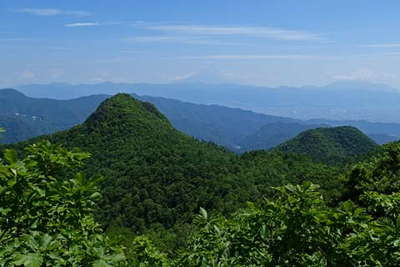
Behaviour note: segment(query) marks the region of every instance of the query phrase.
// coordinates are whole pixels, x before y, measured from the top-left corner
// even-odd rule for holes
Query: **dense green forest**
[[[320,128],[304,131],[294,138],[276,147],[277,150],[285,152],[289,152],[307,155],[313,159],[313,160],[330,164],[345,164],[355,158],[366,154],[378,148],[378,145],[366,135],[356,128],[348,126],[340,126],[342,127],[326,128]]]
[[[400,144],[392,143],[381,148],[356,129],[349,127],[319,129],[311,134],[302,134],[287,143],[285,149],[250,152],[238,155],[214,144],[199,141],[174,129],[170,122],[151,104],[139,101],[126,94],[120,94],[104,101],[84,123],[62,132],[33,139],[26,142],[0,147],[4,154],[0,164],[0,266],[400,266],[399,186],[400,182]],[[322,148],[317,150],[309,142],[314,142]]]
[[[115,225],[128,227],[135,231],[143,232],[147,229],[159,226],[170,228],[175,225],[187,223],[200,207],[225,213],[236,209],[238,204],[250,200],[255,200],[270,190],[270,185],[280,185],[284,183],[301,181],[305,176],[319,177],[326,173],[334,172],[333,168],[318,165],[304,157],[276,152],[261,152],[248,153],[240,157],[220,147],[198,141],[175,130],[164,116],[156,110],[154,106],[148,103],[137,101],[128,95],[120,94],[105,101],[83,124],[66,131],[40,138],[49,140],[54,143],[62,144],[68,148],[78,147],[92,155],[83,169],[86,173],[97,174],[107,178],[103,183],[104,199],[99,213],[100,220],[107,226]]]

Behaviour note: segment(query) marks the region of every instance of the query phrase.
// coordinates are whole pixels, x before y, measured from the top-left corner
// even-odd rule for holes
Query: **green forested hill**
[[[68,147],[77,147],[92,154],[91,159],[87,161],[86,173],[98,174],[105,177],[103,188],[105,198],[100,209],[102,222],[127,226],[140,231],[156,223],[169,227],[180,221],[188,221],[194,212],[201,206],[213,209],[220,205],[224,205],[222,199],[228,192],[224,188],[223,177],[234,169],[236,156],[217,146],[198,141],[174,129],[166,118],[151,104],[139,101],[126,94],[120,94],[104,101],[94,113],[84,123],[69,130],[46,137],[53,142],[62,144]]]
[[[129,227],[135,231],[141,231],[159,225],[169,227],[190,221],[200,206],[213,211],[230,212],[241,206],[247,201],[257,201],[271,192],[271,186],[277,186],[290,182],[301,182],[308,176],[312,180],[327,185],[334,180],[336,169],[320,164],[316,164],[304,156],[264,151],[247,153],[240,157],[215,145],[199,141],[174,129],[167,119],[151,104],[139,101],[126,94],[120,94],[104,101],[94,113],[81,125],[76,126],[69,130],[31,140],[28,143],[36,142],[42,139],[49,139],[51,142],[61,144],[69,148],[77,147],[86,152],[90,152],[93,156],[86,162],[85,173],[104,176],[103,189],[104,199],[99,210],[99,217],[104,224]],[[27,143],[22,143],[16,146],[22,146]],[[334,177],[329,180],[325,177]]]
[[[356,128],[348,126],[340,126],[342,127],[324,128],[312,129],[301,133],[294,138],[278,146],[276,149],[285,152],[289,152],[307,155],[316,161],[334,164],[341,164],[361,155],[366,154],[377,148],[378,146],[375,142]]]

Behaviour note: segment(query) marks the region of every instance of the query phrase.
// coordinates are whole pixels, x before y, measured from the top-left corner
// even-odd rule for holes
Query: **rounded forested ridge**
[[[317,161],[332,164],[343,164],[352,160],[352,158],[358,157],[377,149],[378,145],[371,139],[359,130],[356,128],[348,126],[339,126],[341,127],[311,129],[303,132],[294,138],[280,145],[275,148],[280,151],[287,152],[297,153],[306,155]]]

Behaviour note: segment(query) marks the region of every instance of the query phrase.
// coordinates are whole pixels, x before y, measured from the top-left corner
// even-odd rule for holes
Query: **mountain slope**
[[[277,186],[290,182],[301,182],[305,177],[324,185],[324,189],[335,188],[327,178],[334,180],[336,169],[322,164],[316,164],[306,157],[274,151],[261,151],[238,156],[218,146],[196,140],[174,129],[167,119],[151,104],[139,101],[126,94],[119,94],[104,101],[92,115],[82,124],[65,131],[37,138],[8,147],[21,149],[26,145],[46,139],[70,148],[77,147],[84,151],[91,153],[92,157],[88,160],[82,170],[89,175],[103,176],[102,191],[104,198],[98,209],[98,219],[106,226],[127,226],[135,232],[142,232],[151,228],[170,228],[190,221],[201,206],[211,212],[221,211],[227,213],[244,206],[247,201],[259,201],[271,192],[271,186]]]
[[[367,136],[356,128],[347,126],[343,126],[341,127],[312,129],[301,133],[294,138],[276,147],[276,150],[287,152],[297,153],[307,155],[316,161],[334,164],[339,164],[351,160],[351,158],[357,157],[369,153],[379,146]]]
[[[36,117],[21,116],[11,115],[0,115],[0,128],[6,129],[5,133],[2,134],[0,139],[2,143],[14,143],[18,142],[22,140],[26,140],[33,137],[53,132],[55,129],[52,125]]]
[[[47,120],[60,125],[70,127],[77,123],[77,121],[82,121],[97,107],[99,103],[109,96],[97,95],[70,100],[59,100],[40,98],[34,98],[28,97],[14,89],[2,89],[0,92],[0,114],[9,115],[14,115],[17,113],[31,116],[35,116],[43,120]]]
[[[104,101],[95,112],[84,123],[69,130],[45,137],[53,142],[63,144],[69,147],[77,147],[92,154],[92,158],[87,163],[85,171],[91,174],[99,174],[106,178],[103,187],[105,197],[101,209],[102,213],[101,220],[110,224],[123,225],[138,230],[142,230],[156,223],[169,227],[178,222],[188,221],[200,206],[210,209],[224,208],[223,197],[229,193],[222,185],[226,186],[222,179],[229,172],[233,163],[237,160],[236,156],[218,147],[198,141],[175,130],[166,118],[151,104],[136,100],[126,94],[120,94]]]
[[[14,89],[1,89],[0,94],[0,124],[4,124],[6,129],[10,135],[21,136],[13,140],[22,142],[22,138],[27,138],[42,134],[46,134],[69,128],[84,121],[91,112],[93,112],[100,102],[109,96],[97,95],[70,100],[61,100],[33,98],[28,97]],[[20,135],[20,133],[15,131],[15,127],[7,128],[5,117],[9,121],[14,120],[14,124],[23,121],[28,124],[32,131],[26,135]]]

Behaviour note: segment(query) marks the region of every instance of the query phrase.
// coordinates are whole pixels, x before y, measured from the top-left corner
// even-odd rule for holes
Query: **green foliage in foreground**
[[[385,194],[400,193],[400,143],[391,143],[384,146],[384,149],[378,154],[367,161],[356,164],[351,169],[348,174],[346,174],[344,179],[346,183],[345,186],[346,190],[345,197],[359,202],[364,202],[363,205],[369,205],[359,198],[365,192],[371,191]]]
[[[276,196],[257,204],[250,204],[248,208],[240,211],[227,219],[223,217],[209,218],[204,209],[195,221],[199,229],[191,235],[188,247],[178,260],[182,266],[400,266],[400,143],[394,143],[384,147],[381,153],[362,163],[357,164],[342,177],[346,191],[343,196],[343,201],[340,205],[330,206],[319,192],[317,186],[307,182],[300,186],[288,185],[276,188]]]
[[[124,259],[121,249],[113,248],[107,244],[107,240],[102,234],[99,224],[95,222],[92,213],[95,207],[95,203],[101,196],[97,189],[98,179],[89,179],[80,173],[69,175],[70,171],[81,164],[82,160],[89,156],[85,153],[67,151],[60,147],[46,142],[35,145],[28,146],[25,159],[18,160],[15,150],[7,150],[4,155],[4,159],[0,162],[0,266],[109,266],[113,264],[122,263]]]
[[[196,220],[199,230],[192,235],[188,248],[180,257],[178,266],[310,266],[400,266],[400,221],[398,217],[400,208],[400,194],[386,195],[375,193],[367,193],[362,197],[373,202],[373,207],[386,210],[385,216],[374,218],[368,214],[368,210],[358,207],[350,201],[345,202],[337,208],[328,207],[317,190],[317,186],[309,183],[300,186],[289,185],[277,188],[277,194],[275,199],[266,201],[260,205],[254,205],[250,204],[248,208],[237,213],[229,219],[221,217],[209,219],[204,209]]]
[[[336,206],[331,206],[324,199],[317,186],[307,181],[301,185],[287,185],[274,188],[272,197],[252,204],[228,217],[220,215],[209,215],[203,208],[195,219],[193,229],[187,242],[176,254],[167,255],[158,249],[163,244],[155,244],[146,235],[138,236],[128,231],[110,232],[111,239],[104,236],[99,225],[93,218],[96,202],[100,197],[97,187],[99,180],[86,178],[80,173],[73,172],[89,154],[73,151],[67,151],[59,146],[45,142],[27,147],[24,159],[19,160],[13,150],[7,150],[0,165],[0,266],[97,266],[189,267],[216,266],[388,266],[400,266],[400,193],[398,189],[400,158],[399,144],[388,145],[383,153],[367,162],[357,165],[343,177],[348,191],[354,193],[352,200],[347,200]]]
[[[355,166],[342,177],[347,190],[342,202],[335,206],[325,200],[317,185],[307,182],[300,185],[288,185],[274,188],[275,195],[256,204],[249,203],[248,208],[240,210],[229,217],[209,215],[203,208],[194,221],[195,229],[191,234],[186,246],[175,256],[167,260],[163,254],[154,249],[154,245],[146,239],[139,239],[144,247],[140,250],[130,249],[136,252],[131,255],[141,255],[142,262],[150,262],[149,259],[157,259],[165,265],[143,264],[141,266],[221,266],[327,266],[386,266],[390,267],[400,266],[400,192],[399,187],[400,173],[400,144],[395,143],[386,146],[381,154]]]

